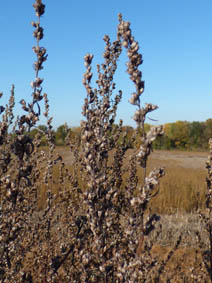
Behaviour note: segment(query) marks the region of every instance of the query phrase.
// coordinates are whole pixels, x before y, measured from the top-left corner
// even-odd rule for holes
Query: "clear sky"
[[[45,0],[46,12],[41,21],[46,36],[41,42],[41,46],[47,47],[48,59],[44,65],[44,69],[39,75],[44,78],[43,89],[49,95],[51,115],[55,117],[53,123],[55,127],[67,122],[69,126],[77,126],[82,118],[81,109],[86,93],[82,84],[82,77],[85,70],[83,59],[84,55],[89,52],[94,54],[94,71],[96,63],[102,63],[101,55],[104,49],[103,35],[108,34],[113,41],[116,37],[117,16],[120,11],[123,15],[124,20],[130,21],[133,34],[139,43],[144,62],[141,66],[145,83],[145,91],[142,96],[142,103],[150,103],[157,104],[161,109],[151,113],[150,118],[157,119],[159,124],[180,120],[195,121],[203,121],[212,117],[212,0],[112,0],[103,1],[97,0],[84,1],[60,0]],[[33,0],[9,0],[0,2],[0,31],[1,35],[0,54],[0,89],[4,94],[0,104],[5,104],[9,97],[11,83],[15,83],[16,103],[16,114],[21,114],[21,106],[17,103],[23,98],[27,101],[31,101],[31,93],[30,82],[35,77],[32,65],[35,58],[32,47],[35,43],[32,35],[33,29],[29,22],[36,19],[32,6]],[[128,103],[131,94],[134,90],[133,86],[126,73],[126,54],[121,56],[115,80],[117,84],[117,90],[122,88],[123,98],[118,113],[118,118],[123,118],[124,124],[135,125],[131,118],[136,108]]]

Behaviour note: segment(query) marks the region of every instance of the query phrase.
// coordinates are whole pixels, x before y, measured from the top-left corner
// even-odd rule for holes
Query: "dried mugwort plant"
[[[12,89],[9,105],[1,106],[2,120],[0,127],[0,141],[1,169],[0,176],[1,198],[0,239],[0,277],[3,282],[145,282],[152,280],[158,280],[170,256],[161,264],[152,254],[153,241],[148,241],[148,237],[159,218],[155,215],[147,215],[148,204],[157,192],[155,188],[164,173],[164,168],[156,168],[147,175],[148,158],[152,150],[152,142],[164,132],[161,126],[151,128],[150,132],[145,132],[144,125],[147,114],[159,107],[149,103],[142,107],[141,96],[144,90],[144,82],[139,68],[142,63],[142,56],[139,52],[139,46],[132,34],[129,22],[125,22],[120,14],[116,40],[112,44],[108,35],[104,37],[105,44],[104,63],[97,66],[98,75],[96,88],[92,88],[91,81],[93,76],[91,67],[93,55],[87,54],[84,58],[86,70],[83,81],[87,94],[82,111],[84,119],[81,124],[81,137],[75,142],[67,140],[74,155],[74,168],[68,169],[60,155],[55,155],[54,138],[52,134],[51,118],[49,118],[49,102],[46,94],[42,92],[42,80],[39,75],[47,58],[46,49],[40,46],[40,40],[45,36],[39,20],[46,10],[41,0],[36,0],[33,5],[38,20],[32,23],[36,45],[33,50],[37,57],[34,64],[35,78],[32,84],[32,102],[27,104],[23,98],[20,102],[25,113],[13,123],[14,87]],[[128,54],[127,71],[136,88],[129,101],[137,108],[133,117],[141,134],[141,145],[138,151],[133,151],[128,166],[124,165],[127,151],[135,139],[129,141],[123,131],[122,121],[115,126],[117,109],[122,97],[122,90],[114,96],[116,87],[113,80],[117,67],[117,62],[124,46]],[[36,127],[41,113],[40,104],[44,100],[45,110],[44,115],[47,119],[47,129],[46,137],[50,146],[47,153],[39,148],[41,140],[39,133],[33,141],[28,134],[31,128]],[[38,211],[39,193],[42,186],[47,192],[46,205],[42,211]],[[137,173],[140,167],[144,170],[143,179],[139,180]],[[59,177],[54,178],[54,168],[59,169]],[[53,192],[53,186],[57,186],[57,197]],[[9,132],[10,125],[13,125],[13,131]],[[123,181],[126,175],[127,182]]]
[[[45,178],[44,183],[51,179],[51,173],[52,165],[51,160],[54,147],[51,129],[51,119],[48,115],[49,109],[47,94],[42,94],[42,85],[43,79],[40,78],[39,73],[43,68],[43,64],[47,58],[46,49],[39,46],[40,40],[44,37],[43,30],[40,24],[40,19],[45,10],[45,5],[39,0],[33,4],[37,17],[37,21],[32,23],[34,30],[33,35],[36,40],[36,46],[32,47],[37,59],[34,63],[35,77],[31,84],[32,90],[32,101],[28,104],[23,98],[20,102],[25,113],[14,122],[13,108],[15,103],[14,96],[14,85],[12,88],[9,103],[6,107],[1,106],[2,120],[0,123],[0,161],[1,165],[0,170],[1,204],[0,231],[0,253],[1,257],[0,270],[0,278],[1,282],[32,282],[32,270],[26,271],[29,263],[27,257],[35,245],[37,253],[41,247],[39,240],[42,234],[46,234],[46,228],[40,232],[34,221],[34,216],[37,210],[39,189],[40,189],[41,177]],[[44,115],[47,119],[48,132],[46,133],[49,144],[49,157],[43,152],[39,150],[41,140],[39,134],[34,141],[30,138],[29,133],[32,127],[36,127],[41,114],[40,103],[44,99],[45,111]],[[39,272],[38,263],[39,259],[35,258],[31,264],[31,268],[35,267]],[[42,176],[41,163],[46,164]],[[48,194],[51,199],[51,193]],[[47,221],[42,220],[43,223]]]
[[[144,83],[141,72],[138,68],[142,63],[142,55],[138,53],[139,47],[131,33],[129,22],[124,22],[120,14],[117,38],[112,44],[108,36],[103,37],[106,44],[104,55],[104,62],[101,66],[97,65],[98,76],[97,83],[97,88],[92,89],[91,84],[92,75],[91,66],[93,55],[88,54],[84,57],[86,70],[83,81],[87,94],[82,112],[86,119],[81,123],[82,131],[82,147],[81,151],[82,171],[86,179],[88,186],[84,193],[83,202],[86,209],[86,218],[89,224],[90,232],[86,249],[80,250],[79,270],[84,270],[80,279],[85,282],[88,280],[106,282],[117,280],[121,282],[139,282],[148,276],[151,269],[157,265],[150,255],[151,246],[146,244],[145,248],[141,247],[146,243],[140,240],[151,231],[155,217],[150,217],[145,221],[144,216],[148,203],[153,196],[155,186],[164,174],[164,168],[154,169],[147,177],[146,170],[148,157],[152,149],[152,144],[156,137],[164,134],[161,126],[152,128],[147,134],[144,129],[146,114],[156,109],[156,105],[148,104],[142,107],[140,101],[140,97],[144,90]],[[127,71],[137,90],[131,96],[130,103],[138,107],[133,118],[142,130],[141,145],[140,149],[131,156],[129,170],[123,169],[123,163],[128,147],[124,136],[121,143],[118,143],[122,129],[122,120],[114,132],[114,123],[118,104],[122,96],[121,90],[115,97],[113,106],[111,100],[115,86],[113,78],[117,65],[117,61],[122,50],[122,46],[126,47],[129,60],[127,64]],[[144,168],[144,175],[143,184],[139,185],[137,175],[137,165]],[[122,176],[127,170],[129,173],[127,185],[124,185]],[[112,162],[108,159],[113,151]],[[139,255],[142,249],[143,254]]]
[[[202,252],[203,263],[201,267],[200,268],[200,272],[197,273],[197,272],[194,267],[192,270],[192,276],[196,281],[198,280],[202,282],[208,282],[208,281],[212,282],[212,139],[210,139],[209,142],[209,154],[208,159],[206,163],[206,167],[208,174],[206,178],[206,182],[207,188],[205,198],[205,203],[206,211],[205,213],[199,212],[199,215],[202,222],[208,234],[208,243],[209,247],[208,251],[204,251],[204,245],[203,240],[201,236],[201,230],[197,235],[197,236],[199,247]]]

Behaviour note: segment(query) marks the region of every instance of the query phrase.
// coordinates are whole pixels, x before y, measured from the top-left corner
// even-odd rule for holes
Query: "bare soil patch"
[[[207,160],[207,156],[208,156],[207,152],[190,152],[178,151],[174,151],[156,150],[158,151],[154,151],[151,156],[152,159],[165,160],[169,160],[174,162],[176,166],[179,166],[185,168],[191,168],[196,169],[200,168],[203,169],[205,168],[205,164]]]
[[[167,166],[167,162],[172,163],[172,165],[174,165],[178,167],[186,168],[199,169],[204,169],[208,154],[207,152],[195,152],[179,151],[157,150],[155,150],[150,156],[150,160],[159,161],[161,166],[163,165],[164,160]],[[64,161],[66,165],[72,165],[74,161],[74,156],[70,149],[67,147],[57,147],[57,152],[62,155]],[[128,158],[132,153],[132,150],[129,150],[127,154]]]

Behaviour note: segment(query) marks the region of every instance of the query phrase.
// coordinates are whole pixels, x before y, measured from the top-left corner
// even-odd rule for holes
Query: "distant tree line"
[[[75,127],[69,128],[66,122],[65,124],[61,125],[55,130],[53,130],[53,135],[55,140],[55,144],[59,146],[63,146],[66,145],[66,138],[68,135],[71,139],[76,140],[76,138],[80,138],[80,127]],[[47,144],[47,137],[46,139],[47,127],[44,125],[40,125],[37,127],[30,131],[29,135],[31,139],[34,139],[38,133],[39,134],[42,136],[41,141],[41,145],[46,146]]]
[[[184,121],[179,121],[172,123],[168,123],[164,125],[164,136],[158,137],[154,143],[154,149],[165,149],[172,150],[170,149],[189,150],[203,150],[208,149],[208,141],[212,136],[212,119],[209,119],[204,122],[200,122],[196,121],[192,122]],[[55,144],[59,146],[64,146],[67,135],[72,139],[80,138],[80,127],[74,127],[70,128],[66,123],[59,126],[54,132],[55,140]],[[135,133],[135,128],[128,126],[123,126],[122,130],[123,132],[120,138],[120,143],[125,135],[125,141],[129,148],[139,147],[141,139],[142,134],[141,132],[137,132],[135,139],[133,143],[131,142],[132,138]],[[47,145],[47,141],[45,135],[48,127],[41,125],[34,129],[29,134],[32,139],[39,133],[42,135],[42,145]],[[151,126],[147,123],[145,126],[147,131]],[[114,125],[114,131],[116,126]]]
[[[196,121],[192,122],[184,121],[178,121],[174,123],[169,123],[164,125],[164,129],[165,135],[159,138],[155,142],[154,147],[158,149],[169,149],[192,150],[196,150],[200,149],[201,150],[208,149],[208,141],[212,136],[212,119],[209,119],[204,122],[200,122]]]

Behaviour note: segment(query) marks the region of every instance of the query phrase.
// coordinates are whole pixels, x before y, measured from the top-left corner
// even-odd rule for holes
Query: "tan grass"
[[[166,169],[166,174],[162,179],[159,186],[159,193],[156,197],[152,199],[150,205],[153,213],[165,214],[186,213],[191,213],[204,208],[206,184],[204,182],[206,175],[206,170],[202,169],[193,168],[191,158],[191,167],[182,167],[183,157],[186,158],[197,156],[205,157],[205,153],[194,153],[174,151],[175,152],[168,152],[170,158],[166,158],[167,151],[161,151],[160,155],[158,154],[153,154],[149,161],[148,171],[162,164]],[[58,147],[57,152],[63,156],[66,166],[72,173],[74,160],[72,155],[68,147]],[[41,187],[41,194],[39,207],[42,208],[45,202],[45,188]],[[53,179],[57,180],[59,176],[59,166],[54,166]],[[53,192],[56,193],[63,188],[55,182],[53,185]],[[124,167],[128,164],[129,157],[132,151],[130,149],[126,155]],[[85,187],[85,185],[82,178],[80,187]],[[126,183],[128,175],[126,173],[123,177]],[[141,177],[142,171],[138,171],[138,176]],[[165,159],[162,159],[163,155]]]
[[[181,231],[184,230],[184,236],[188,230],[192,236],[186,240],[182,240],[184,246],[189,245],[194,245],[196,240],[195,237],[195,231],[202,230],[201,224],[196,212],[198,208],[204,208],[205,194],[205,189],[204,180],[206,175],[206,171],[202,169],[183,168],[176,163],[174,158],[173,159],[163,160],[163,163],[166,168],[166,174],[161,181],[159,188],[159,194],[150,202],[151,209],[153,213],[158,213],[161,217],[161,223],[165,230],[160,239],[158,237],[158,244],[167,246],[171,246],[175,242],[177,235],[177,231]],[[68,165],[65,166],[72,174],[73,170],[73,158],[69,153],[69,147],[58,147],[57,150],[67,161]],[[54,183],[52,184],[54,193],[58,194],[59,191],[68,184],[64,183],[62,186],[56,182],[59,176],[59,166],[54,167],[53,175]],[[46,201],[46,194],[45,187],[42,187],[40,197],[40,208],[44,208]],[[148,170],[150,170],[158,165],[162,161],[157,158],[151,158],[149,163],[150,163]],[[79,187],[84,188],[86,184],[81,177]],[[130,153],[129,151],[124,162],[127,164]],[[188,156],[189,153],[182,152],[183,156]],[[124,179],[127,179],[127,174],[125,174]],[[172,152],[175,157],[176,152]],[[80,177],[80,172],[78,172],[78,173]]]

